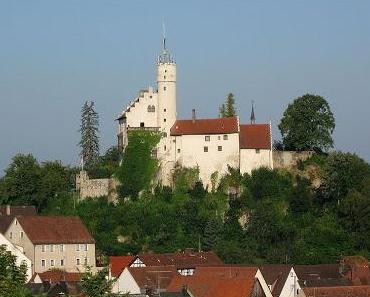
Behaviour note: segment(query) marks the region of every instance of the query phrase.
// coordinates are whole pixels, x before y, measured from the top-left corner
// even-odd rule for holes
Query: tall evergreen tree
[[[229,93],[227,97],[226,102],[222,104],[219,108],[219,116],[222,117],[232,117],[236,115],[235,100],[234,95],[231,93]]]
[[[97,161],[99,157],[99,139],[98,135],[99,131],[99,117],[97,113],[94,108],[94,102],[90,102],[86,101],[83,106],[81,112],[81,122],[80,127],[81,139],[79,143],[81,150],[80,155],[83,160],[83,164],[88,168],[92,168]]]

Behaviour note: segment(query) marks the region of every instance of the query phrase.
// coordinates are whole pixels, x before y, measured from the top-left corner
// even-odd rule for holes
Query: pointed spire
[[[175,63],[174,59],[173,58],[168,50],[166,46],[166,30],[164,20],[162,23],[162,48],[161,52],[158,57],[158,62],[159,64],[164,63]]]
[[[255,117],[254,106],[254,102],[252,99],[252,107],[251,114],[250,118],[251,124],[255,124]]]

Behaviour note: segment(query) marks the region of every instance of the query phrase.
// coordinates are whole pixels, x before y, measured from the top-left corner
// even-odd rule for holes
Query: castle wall
[[[273,153],[273,160],[274,168],[284,168],[289,169],[296,166],[299,161],[304,161],[311,157],[314,153],[313,151],[304,151],[300,152],[292,151],[280,151],[274,150]]]
[[[222,135],[184,135],[176,137],[175,155],[175,160],[184,167],[192,167],[199,166],[200,173],[200,177],[204,184],[205,185],[211,186],[211,182],[210,178],[212,173],[218,172],[220,176],[226,174],[228,171],[228,165],[235,168],[239,167],[239,133],[234,133],[232,134],[226,134],[228,139],[224,140]],[[209,136],[210,140],[205,142],[205,136]],[[208,147],[208,152],[204,152],[204,147]],[[219,145],[222,149],[222,151],[218,150]]]
[[[253,169],[256,169],[261,167],[265,167],[272,168],[271,159],[271,150],[263,149],[240,149],[240,173],[242,174],[246,173],[250,174]]]

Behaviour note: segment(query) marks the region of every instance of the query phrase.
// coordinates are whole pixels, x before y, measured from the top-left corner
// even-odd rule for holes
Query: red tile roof
[[[244,297],[251,296],[256,280],[255,276],[258,270],[258,267],[237,267],[234,266],[230,267],[201,267],[197,268],[193,276],[175,276],[167,288],[167,292],[180,292],[185,287],[194,297]]]
[[[161,266],[139,267],[129,267],[128,269],[130,273],[135,280],[140,289],[150,289],[152,290],[157,289],[166,290],[173,278],[177,275],[177,271],[175,266],[171,265]]]
[[[30,280],[30,283],[34,281],[36,276],[38,275],[44,283],[45,281],[53,283],[63,281],[70,282],[78,282],[81,280],[82,274],[80,273],[67,272],[63,270],[53,269],[55,270],[49,270],[42,273],[40,273],[34,274]]]
[[[87,229],[82,222],[79,217],[65,216],[22,216],[16,218],[30,240],[35,244],[62,244],[85,243],[94,243],[94,240]]]
[[[342,286],[340,287],[309,287],[303,288],[304,294],[305,292],[306,297],[349,297],[347,296],[354,297],[370,297],[370,286]]]
[[[139,254],[138,257],[146,266],[151,266],[174,265],[178,269],[194,268],[198,266],[219,266],[224,264],[220,258],[213,252],[203,252],[183,251],[185,252],[180,252],[160,254],[148,253]]]
[[[189,135],[214,134],[223,134],[238,133],[239,129],[238,118],[236,117],[232,117],[228,118],[205,119],[185,120],[177,120],[171,128],[170,133],[172,136]]]
[[[113,277],[117,277],[121,274],[123,270],[131,264],[135,258],[135,257],[130,255],[128,256],[113,256],[109,257],[109,259],[111,274]]]
[[[264,265],[258,266],[265,280],[268,285],[271,285],[272,293],[273,296],[280,296],[280,294],[286,281],[289,276],[290,271],[293,267],[291,265],[279,264],[268,264]]]
[[[37,215],[36,208],[33,206],[15,206],[4,205],[0,206],[0,216],[8,216],[6,215],[13,216],[20,216],[33,215]],[[9,215],[8,213],[9,211]]]
[[[241,149],[271,149],[271,143],[270,124],[248,124],[246,125],[240,125],[240,129],[239,140]]]
[[[5,233],[8,229],[12,222],[14,218],[13,216],[0,216],[0,233],[5,234]]]

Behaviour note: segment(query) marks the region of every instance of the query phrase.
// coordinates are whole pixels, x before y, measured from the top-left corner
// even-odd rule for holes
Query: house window
[[[54,264],[54,260],[52,260],[54,259],[50,260],[50,266],[52,266],[53,268]]]
[[[76,244],[76,251],[80,251],[80,245],[78,244]]]
[[[60,262],[60,266],[64,266],[64,259],[61,259]]]
[[[149,97],[151,100],[152,96],[152,95],[150,95]]]
[[[167,137],[167,133],[165,132],[163,132],[163,137],[167,138],[165,137]]]
[[[9,234],[10,239],[12,239],[12,232],[10,232],[10,236]]]
[[[177,152],[180,153],[180,149],[177,149]]]
[[[208,146],[204,146],[204,152],[208,152]]]
[[[210,136],[205,136],[205,141],[210,141]]]
[[[88,263],[88,261],[86,260],[88,260],[86,256],[84,259],[84,265],[87,265]]]
[[[141,122],[140,125],[140,127],[144,127],[144,122]]]
[[[76,265],[80,265],[80,259],[78,257],[76,260]]]
[[[228,140],[228,135],[223,135],[223,140]]]
[[[166,86],[164,86],[164,91],[166,91]]]
[[[260,153],[260,149],[255,149],[255,153],[258,154]]]
[[[45,260],[43,258],[41,261],[41,266],[44,267],[45,267]]]
[[[50,246],[50,252],[54,252],[54,245],[52,243]]]
[[[164,79],[166,79],[166,76],[164,76]]]
[[[164,112],[166,112],[166,108],[165,107]]]
[[[86,244],[84,244],[84,251],[88,251],[88,245]]]
[[[147,110],[149,112],[155,112],[155,106],[153,105],[148,105]]]
[[[164,151],[166,151],[166,144],[164,147]]]
[[[42,245],[42,252],[45,252],[46,250],[46,246],[44,245]]]
[[[166,122],[166,118],[165,117],[164,122]]]
[[[63,252],[64,250],[64,244],[61,244],[60,247],[60,251]]]
[[[24,235],[24,232],[22,230],[20,233],[20,238],[22,239]]]
[[[222,151],[222,146],[218,146],[218,151]]]
[[[218,136],[218,140],[222,139],[221,138],[221,136]]]
[[[167,70],[165,70],[165,73],[167,73]]]

